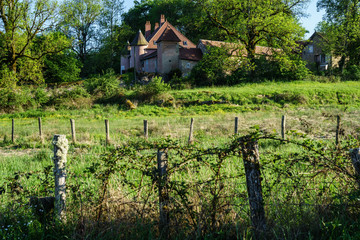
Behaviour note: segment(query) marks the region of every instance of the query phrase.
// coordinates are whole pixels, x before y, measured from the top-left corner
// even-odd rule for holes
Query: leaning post
[[[262,193],[261,178],[260,166],[259,157],[259,153],[257,140],[250,136],[241,137],[240,143],[243,160],[245,168],[246,180],[248,196],[250,208],[251,218],[256,240],[264,236],[266,229],[266,223],[264,205]]]
[[[360,148],[355,148],[357,149],[351,149],[350,151],[350,155],[354,169],[355,169],[355,178],[359,188],[360,190]]]
[[[41,143],[43,143],[43,139],[42,128],[42,121],[40,116],[38,119],[39,133],[39,135]]]
[[[336,135],[335,143],[337,146],[340,142],[340,135],[341,123],[341,119],[339,115],[337,116],[337,120]]]
[[[238,134],[238,117],[235,117],[235,121],[234,134]]]
[[[193,132],[194,124],[194,120],[195,119],[191,118],[190,129],[188,141],[188,144],[192,144],[193,142]]]
[[[167,149],[159,149],[157,153],[158,173],[158,179],[159,201],[159,209],[160,213],[159,230],[164,239],[167,239],[169,231],[169,202],[168,183],[167,170],[168,160],[168,156]]]
[[[66,135],[54,135],[53,141],[54,149],[54,155],[53,159],[54,165],[55,189],[55,213],[58,220],[62,223],[66,223],[66,167],[68,147],[68,140],[66,139]]]

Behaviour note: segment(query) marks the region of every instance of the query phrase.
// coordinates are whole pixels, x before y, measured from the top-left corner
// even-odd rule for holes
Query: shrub
[[[135,92],[135,97],[143,101],[148,101],[155,97],[156,96],[167,91],[171,89],[170,84],[164,83],[161,77],[154,77],[147,85],[139,86],[137,90]]]
[[[106,73],[101,76],[99,74],[98,76],[87,79],[84,83],[84,85],[88,92],[92,94],[99,94],[106,97],[109,97],[115,94],[117,90],[120,86],[118,85],[120,84],[119,80],[115,74],[114,70],[110,69],[106,71]]]
[[[360,80],[360,67],[356,65],[349,65],[351,66],[347,66],[343,72],[343,79],[346,80],[351,80],[356,81]]]
[[[73,82],[78,80],[81,70],[81,65],[80,61],[75,58],[75,54],[69,51],[64,51],[66,52],[62,53],[46,56],[44,63],[44,74],[45,82],[50,83]]]
[[[8,88],[4,88],[0,89],[0,109],[1,109],[6,112],[18,111],[22,111],[24,108],[28,108],[36,105],[36,104],[30,89],[28,88],[23,88],[15,87],[10,89]]]
[[[10,88],[15,87],[18,80],[17,79],[16,74],[11,71],[10,71],[8,67],[4,65],[0,66],[0,88]]]
[[[190,74],[190,78],[195,85],[202,86],[222,85],[226,84],[225,80],[229,71],[227,62],[229,61],[229,57],[226,48],[220,48],[215,47],[208,49],[208,53],[205,54],[202,59],[192,70]]]

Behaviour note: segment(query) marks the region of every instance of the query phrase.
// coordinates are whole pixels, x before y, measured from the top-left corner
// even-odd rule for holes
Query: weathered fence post
[[[240,139],[240,142],[243,160],[245,168],[246,179],[250,210],[252,224],[255,231],[255,238],[260,238],[265,235],[266,227],[266,223],[264,206],[262,193],[261,178],[259,158],[258,144],[256,139],[251,136],[245,136]]]
[[[190,130],[188,142],[188,144],[192,144],[193,142],[193,133],[194,119],[192,118],[191,117]]]
[[[282,116],[281,129],[281,133],[282,139],[285,139],[286,125],[286,116],[284,115]]]
[[[41,143],[43,143],[42,128],[42,124],[41,117],[38,118],[39,131],[39,135]]]
[[[235,117],[235,126],[234,133],[237,134],[238,134],[238,117]]]
[[[58,220],[62,223],[66,223],[66,166],[68,146],[68,141],[65,135],[54,135],[53,141],[54,149],[54,155],[53,159],[54,163],[55,188],[55,213]]]
[[[166,239],[168,235],[169,231],[169,195],[167,185],[168,185],[167,172],[168,158],[167,149],[159,149],[157,153],[158,171],[158,179],[159,201],[160,219],[159,226],[159,230],[164,239]]]
[[[146,120],[143,121],[144,127],[144,135],[145,139],[148,139],[148,121]]]
[[[337,122],[336,133],[336,137],[335,142],[337,146],[340,142],[339,141],[340,136],[341,122],[340,116],[338,114],[337,118]]]
[[[107,147],[110,143],[109,128],[109,121],[107,118],[105,121],[106,138],[106,145]]]
[[[360,148],[355,148],[357,149],[352,149],[350,150],[350,154],[353,166],[354,166],[355,172],[355,176],[359,189],[360,187]]]
[[[12,119],[12,129],[11,140],[13,144],[14,142],[14,119]]]
[[[75,121],[74,119],[70,119],[71,127],[72,140],[73,144],[76,144],[76,134],[75,125]]]

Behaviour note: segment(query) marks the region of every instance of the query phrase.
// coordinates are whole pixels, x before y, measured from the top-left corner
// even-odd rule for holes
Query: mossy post
[[[263,238],[265,235],[266,227],[266,223],[264,205],[262,193],[261,178],[260,166],[259,157],[259,153],[257,139],[250,135],[240,138],[240,143],[243,160],[245,168],[246,180],[248,196],[250,208],[250,212],[253,229],[254,229],[255,237],[257,239]]]
[[[144,138],[147,139],[148,139],[148,121],[146,120],[143,121],[144,127]]]
[[[66,135],[54,135],[53,141],[54,149],[54,155],[53,159],[54,163],[55,188],[55,213],[58,220],[62,223],[66,223],[66,167],[68,147],[68,140],[66,139]]]
[[[190,129],[189,137],[188,142],[188,144],[192,144],[193,142],[193,134],[194,120],[195,119],[191,118]]]
[[[341,119],[339,115],[337,117],[337,122],[336,133],[335,144],[338,145],[340,143],[339,138],[340,140],[340,135],[341,123]]]
[[[168,185],[167,172],[168,158],[167,149],[159,149],[157,153],[158,173],[158,179],[159,201],[159,211],[160,213],[159,230],[161,234],[163,239],[167,239],[169,231],[169,200]]]
[[[106,145],[107,147],[110,143],[109,127],[109,120],[107,119],[106,118],[105,123],[106,138]]]
[[[350,154],[353,166],[355,170],[355,175],[356,181],[358,185],[358,186],[360,190],[360,148],[355,148],[357,149],[352,149],[350,150]]]
[[[285,139],[286,125],[286,116],[284,115],[282,116],[281,127],[281,135],[283,140]]]
[[[42,121],[40,116],[38,119],[39,131],[39,135],[41,143],[43,143],[42,127]]]
[[[235,124],[234,133],[237,134],[238,134],[238,117],[235,117]]]
[[[76,134],[75,125],[75,121],[74,119],[70,119],[71,127],[72,140],[73,144],[76,144]]]
[[[14,119],[12,119],[12,127],[11,140],[13,144],[14,142],[14,126],[15,128],[14,123]]]

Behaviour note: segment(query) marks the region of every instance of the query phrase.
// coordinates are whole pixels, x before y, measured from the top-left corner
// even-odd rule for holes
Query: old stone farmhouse
[[[180,69],[183,74],[187,75],[196,64],[202,57],[202,51],[192,42],[166,20],[164,15],[161,15],[160,24],[156,23],[153,32],[151,27],[151,23],[148,20],[145,25],[145,37],[140,30],[128,47],[128,54],[121,57],[121,70],[126,71],[130,68],[135,68],[137,72],[143,72],[165,74],[170,72],[171,70]]]
[[[139,30],[132,42],[128,44],[127,52],[121,58],[121,73],[125,72],[132,68],[139,72],[166,74],[173,70],[178,69],[182,72],[183,76],[188,75],[193,67],[201,60],[209,47],[225,47],[231,49],[237,49],[239,45],[234,46],[234,43],[226,43],[221,41],[203,40],[199,40],[197,46],[192,42],[178,30],[166,20],[164,15],[161,15],[160,22],[156,23],[153,29],[149,20],[145,25],[145,35]],[[326,70],[331,66],[335,66],[339,60],[334,59],[323,51],[323,44],[326,39],[319,33],[315,32],[307,41],[300,42],[303,50],[301,53],[302,57],[307,63],[308,68],[315,70]],[[281,51],[280,49],[273,49],[268,47],[256,46],[255,54],[260,55],[270,56],[274,50]],[[246,55],[246,50],[240,50],[242,55]],[[233,54],[239,54],[239,50],[233,52]]]
[[[318,32],[314,32],[310,38],[308,40],[301,43],[303,45],[302,58],[303,60],[307,62],[307,67],[311,70],[315,70],[322,71],[327,70],[331,67],[336,67],[338,66],[339,58],[334,57],[330,54],[328,53],[324,50],[327,40],[322,34]]]

